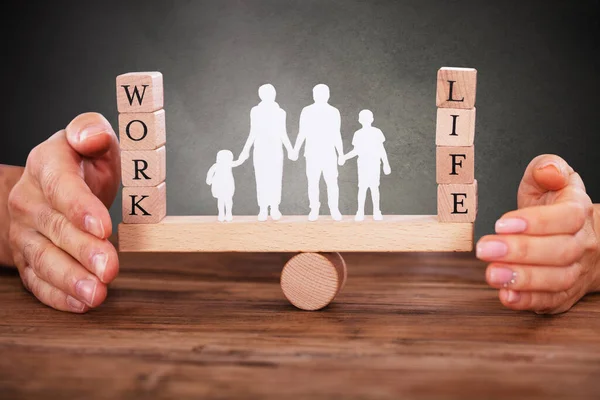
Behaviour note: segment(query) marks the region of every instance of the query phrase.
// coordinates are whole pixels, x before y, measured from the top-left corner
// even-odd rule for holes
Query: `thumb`
[[[94,194],[101,199],[107,207],[112,204],[120,183],[120,157],[119,144],[115,133],[110,124],[105,117],[97,113],[84,113],[72,120],[65,130],[68,143],[83,159],[84,177],[86,182]]]
[[[67,141],[73,149],[83,157],[88,158],[98,158],[105,154],[115,146],[118,146],[115,134],[110,124],[105,117],[97,113],[85,113],[78,116],[70,122],[66,129],[66,133]]]
[[[532,160],[525,172],[519,188],[519,207],[523,202],[532,197],[536,198],[548,192],[561,190],[568,185],[570,176],[574,171],[565,160],[558,156],[554,155],[541,155]]]

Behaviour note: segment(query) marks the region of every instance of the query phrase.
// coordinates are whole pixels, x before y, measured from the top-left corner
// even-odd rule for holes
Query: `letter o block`
[[[120,146],[121,150],[153,150],[166,144],[165,110],[160,110],[152,113],[143,113],[119,114],[119,130]]]
[[[477,213],[478,204],[477,181],[475,180],[473,184],[458,184],[438,185],[438,219],[440,222],[461,223],[471,223],[475,221]]]
[[[160,222],[166,215],[166,184],[164,182],[154,187],[124,187],[122,197],[123,223],[130,224],[155,224]]]
[[[156,111],[163,108],[164,103],[163,84],[163,75],[159,72],[136,72],[119,75],[116,79],[117,101],[118,113],[147,113]]]

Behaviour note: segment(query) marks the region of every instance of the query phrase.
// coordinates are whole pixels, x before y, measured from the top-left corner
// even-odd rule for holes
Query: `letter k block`
[[[122,197],[123,222],[127,224],[155,224],[160,222],[166,215],[166,183],[164,182],[154,187],[124,187]]]

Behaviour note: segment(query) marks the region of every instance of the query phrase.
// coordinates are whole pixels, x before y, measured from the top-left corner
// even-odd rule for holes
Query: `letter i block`
[[[128,224],[155,224],[160,222],[166,215],[166,183],[164,182],[154,187],[124,187],[122,199],[123,219],[123,223]]]
[[[474,146],[464,147],[454,147],[438,146],[436,150],[436,162],[437,184],[470,184],[474,182],[475,158]]]
[[[470,109],[475,108],[477,76],[477,70],[470,68],[449,68],[445,67],[438,70],[437,85],[437,107],[445,108],[466,109]]]
[[[117,99],[118,113],[147,113],[156,111],[163,108],[164,103],[163,86],[163,75],[159,72],[136,72],[119,75],[116,79]]]
[[[474,143],[476,114],[476,109],[463,109],[437,108],[436,143],[437,146],[472,146]]]
[[[121,161],[122,181],[124,186],[129,187],[145,187],[156,186],[165,181],[166,175],[166,150],[164,146],[154,150],[121,151]]]
[[[139,113],[119,114],[119,126],[120,148],[123,150],[153,150],[166,144],[165,112],[163,109],[150,113]]]
[[[440,222],[461,223],[471,223],[475,221],[477,213],[478,203],[477,182],[476,180],[471,184],[458,184],[438,185],[438,218]]]

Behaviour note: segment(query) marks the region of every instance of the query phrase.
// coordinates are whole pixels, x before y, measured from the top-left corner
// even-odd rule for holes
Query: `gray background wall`
[[[600,90],[598,72],[598,1],[559,2],[537,1],[250,0],[45,2],[40,4],[18,3],[12,14],[4,13],[3,23],[12,34],[5,38],[3,88],[5,130],[1,136],[1,163],[23,165],[30,148],[65,126],[77,114],[87,111],[100,111],[116,126],[117,119],[114,80],[119,73],[143,70],[160,70],[164,75],[168,137],[167,152],[168,214],[216,214],[216,204],[203,180],[219,149],[241,150],[248,133],[250,108],[258,102],[256,91],[261,84],[271,82],[278,90],[278,101],[288,114],[288,131],[293,141],[296,137],[300,110],[311,102],[311,88],[319,82],[327,83],[332,89],[331,103],[342,111],[344,144],[348,151],[359,111],[365,107],[374,111],[377,125],[386,135],[393,175],[382,179],[382,210],[391,214],[428,214],[436,212],[435,153],[435,73],[440,66],[465,66],[478,68],[476,155],[476,175],[480,183],[480,213],[477,224],[478,237],[493,230],[493,220],[516,205],[515,195],[523,170],[535,155],[550,152],[564,156],[583,176],[593,200],[600,202],[600,174],[597,164],[598,149],[591,145],[598,134],[596,95]],[[303,159],[286,165],[282,211],[287,214],[308,212]],[[236,170],[235,214],[257,213],[251,162]],[[351,161],[340,172],[342,213],[355,213],[356,163]],[[121,214],[118,198],[111,211],[117,223]]]

